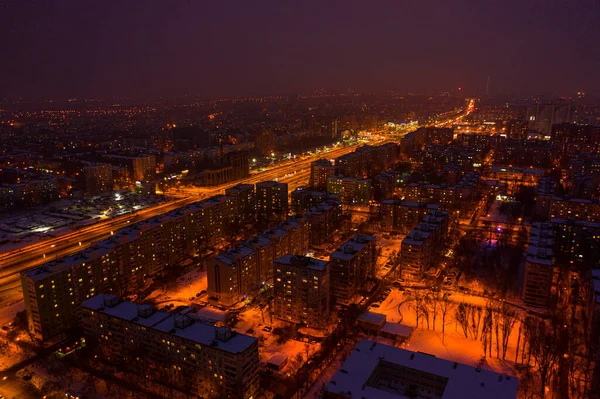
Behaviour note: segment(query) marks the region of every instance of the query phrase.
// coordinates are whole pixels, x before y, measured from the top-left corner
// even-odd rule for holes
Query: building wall
[[[146,375],[163,383],[169,383],[189,392],[211,390],[220,391],[223,398],[231,398],[250,399],[258,394],[258,373],[259,359],[257,342],[237,353],[230,352],[138,323],[143,316],[138,316],[136,321],[122,319],[105,313],[101,310],[82,307],[81,312],[82,325],[86,336],[90,342],[106,360],[132,371]]]
[[[325,328],[329,322],[330,306],[329,265],[322,261],[318,261],[326,264],[323,268],[313,268],[309,264],[314,261],[311,257],[291,256],[288,262],[281,258],[276,261],[274,267],[274,316],[280,319],[313,328]]]

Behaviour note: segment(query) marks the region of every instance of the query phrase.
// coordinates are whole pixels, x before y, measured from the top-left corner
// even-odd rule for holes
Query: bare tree
[[[464,303],[460,303],[458,306],[455,316],[457,322],[461,327],[466,338],[470,337],[469,336],[469,322],[468,318],[469,312],[468,307],[469,306]]]
[[[521,337],[523,322],[522,320],[519,320],[519,326],[517,342],[515,356],[515,363],[518,363],[519,348],[520,346]]]
[[[430,328],[430,323],[429,319],[430,313],[430,295],[426,293],[423,297],[423,299],[421,308],[422,314],[426,321],[428,331]]]
[[[423,307],[424,298],[422,292],[421,294],[418,290],[416,291],[415,291],[411,298],[411,300],[410,305],[415,312],[416,320],[416,327],[418,328],[419,326],[420,318],[422,314],[424,305]]]
[[[430,300],[431,312],[433,316],[433,329],[435,332],[436,326],[437,316],[439,309],[439,303],[442,295],[441,292],[437,291],[438,292],[432,292],[430,296]]]
[[[482,308],[478,306],[476,307],[471,307],[471,323],[472,337],[475,341],[476,340],[478,339],[480,323],[481,321],[482,312]]]
[[[515,311],[510,308],[506,303],[507,302],[502,302],[500,309],[500,324],[502,336],[502,359],[505,360],[509,342],[510,336],[514,327],[516,320],[516,315]]]
[[[486,306],[485,315],[483,319],[483,323],[481,336],[483,351],[483,357],[486,358],[487,354],[488,347],[490,346],[492,337],[492,318],[493,310],[488,306]]]
[[[453,309],[454,305],[449,299],[449,297],[448,293],[444,293],[442,297],[441,298],[440,305],[440,309],[442,321],[442,343],[444,343],[445,330],[446,320],[448,313]]]
[[[543,398],[544,396],[546,387],[549,383],[553,374],[553,371],[561,356],[557,350],[556,343],[557,338],[548,327],[546,323],[541,322],[536,325],[535,333],[531,337],[532,341],[530,343],[537,365],[537,368],[541,384],[540,393]]]

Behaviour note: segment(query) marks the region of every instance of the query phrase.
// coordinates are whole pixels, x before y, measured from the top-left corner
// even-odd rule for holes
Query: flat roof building
[[[403,399],[409,397],[420,397],[430,399],[513,399],[517,397],[518,379],[513,377],[443,359],[421,352],[416,352],[381,344],[368,340],[361,340],[326,387],[324,399],[344,399],[351,398],[374,399]]]
[[[112,295],[97,295],[83,302],[80,310],[82,323],[85,334],[107,360],[134,371],[142,372],[150,378],[169,383],[187,391],[199,394],[212,390],[221,393],[219,397],[247,399],[255,397],[258,390],[258,369],[259,361],[257,338],[234,332],[226,327],[216,327],[198,317],[192,308],[187,308],[179,312],[169,313],[155,310],[151,305],[140,305],[122,300]]]

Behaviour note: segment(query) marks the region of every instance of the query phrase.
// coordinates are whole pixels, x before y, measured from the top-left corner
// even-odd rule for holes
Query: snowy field
[[[413,303],[410,299],[413,292],[409,290],[403,292],[393,288],[389,296],[382,303],[379,308],[369,309],[373,312],[386,314],[388,322],[401,323],[415,328],[409,340],[403,347],[410,350],[426,352],[442,358],[477,367],[483,355],[483,349],[481,341],[465,337],[460,325],[456,321],[456,310],[459,303],[464,303],[485,308],[487,299],[466,294],[453,293],[450,297],[451,305],[445,319],[445,331],[442,343],[442,319],[441,314],[436,315],[435,327],[433,321],[433,314],[429,318],[429,329],[424,317],[420,317],[418,327],[416,323],[416,314]],[[495,337],[493,347],[493,357],[488,356],[483,368],[502,373],[515,374],[512,363],[514,362],[520,324],[518,320],[513,328],[508,341],[508,347],[505,361],[496,358]],[[520,316],[525,314],[519,309],[515,309]]]
[[[199,267],[181,276],[174,282],[163,288],[154,291],[145,299],[159,306],[165,306],[173,304],[175,307],[183,305],[187,306],[193,303],[199,303],[206,298],[206,292],[201,293],[207,289],[207,278],[206,271],[201,271]],[[200,296],[196,295],[202,293]]]

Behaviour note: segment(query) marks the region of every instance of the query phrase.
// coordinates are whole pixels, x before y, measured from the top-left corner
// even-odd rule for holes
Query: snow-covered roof
[[[441,399],[456,399],[460,398],[479,399],[507,399],[516,398],[518,385],[518,378],[480,369],[439,358],[420,352],[414,352],[403,349],[381,344],[368,340],[362,340],[357,345],[352,353],[326,387],[327,392],[341,394],[347,397],[370,399],[394,399],[405,398],[402,392],[391,389],[382,390],[371,386],[369,381],[371,376],[381,362],[390,363],[396,366],[405,367],[413,374],[415,370],[436,375],[447,380]],[[402,379],[402,375],[398,375],[398,379]]]
[[[278,264],[289,265],[295,265],[305,267],[305,268],[320,271],[325,271],[329,262],[322,260],[306,256],[296,255],[287,254],[279,258],[274,261]]]
[[[141,305],[126,301],[119,302],[113,306],[105,306],[105,298],[109,298],[109,295],[101,294],[88,299],[81,304],[82,308],[87,308],[94,311],[98,311],[111,316],[125,320],[131,321],[146,327],[152,327],[170,316],[169,312],[159,311],[152,312],[148,317],[140,317],[138,314],[138,309]]]
[[[268,361],[268,363],[276,366],[280,366],[284,364],[288,361],[288,356],[282,353],[275,353]]]
[[[114,296],[101,294],[84,301],[80,306],[121,319],[186,339],[190,341],[232,353],[242,352],[256,341],[256,338],[247,335],[236,333],[228,334],[226,339],[219,339],[217,335],[223,335],[219,328],[200,320],[199,316],[190,312],[194,309],[188,308],[178,313],[170,313],[159,311],[151,313],[146,317],[141,316],[138,310],[140,306],[134,303],[126,301],[115,301],[112,306],[107,304],[105,300],[116,299]],[[189,318],[188,322],[184,323],[177,322],[182,318]]]
[[[386,320],[386,316],[387,315],[368,311],[361,314],[358,319],[360,321],[364,321],[376,324],[381,324],[385,322]]]
[[[380,331],[386,333],[404,337],[409,337],[413,330],[413,328],[409,326],[397,323],[386,322]]]

